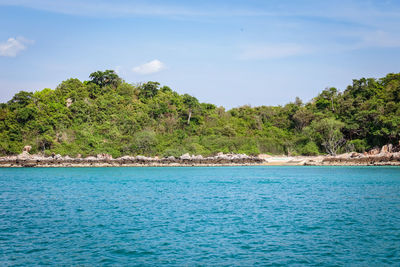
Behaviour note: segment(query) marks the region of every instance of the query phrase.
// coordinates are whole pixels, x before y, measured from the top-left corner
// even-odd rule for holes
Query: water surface
[[[400,167],[259,167],[252,167],[90,168],[68,168],[0,169],[0,265],[103,265],[157,265],[187,266],[198,265],[239,266],[262,265],[313,265],[323,266],[348,265],[365,266],[400,265]]]

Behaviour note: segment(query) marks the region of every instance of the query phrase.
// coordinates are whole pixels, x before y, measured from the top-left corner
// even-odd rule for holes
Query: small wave
[[[37,252],[45,251],[48,249],[46,248],[34,248],[36,249],[31,249],[25,252],[28,254],[31,254]]]

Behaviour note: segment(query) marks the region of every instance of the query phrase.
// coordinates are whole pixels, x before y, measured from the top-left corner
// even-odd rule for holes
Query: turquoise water
[[[400,168],[391,167],[184,167],[165,168],[94,168],[0,169],[0,265],[91,265],[191,266],[195,265],[232,266],[272,265],[365,266],[400,265]]]

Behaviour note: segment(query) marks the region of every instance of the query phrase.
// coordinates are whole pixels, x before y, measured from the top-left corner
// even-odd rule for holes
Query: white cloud
[[[164,69],[165,67],[164,63],[156,59],[146,63],[139,66],[134,67],[132,70],[133,72],[144,75],[149,74],[156,73]]]
[[[5,42],[0,43],[0,56],[9,57],[16,57],[18,53],[26,49],[28,45],[33,43],[33,41],[31,40],[26,39],[22,37],[17,37],[15,38],[11,37]]]
[[[304,54],[308,52],[308,49],[300,45],[294,44],[290,44],[284,43],[286,44],[277,44],[255,45],[247,46],[240,55],[240,59],[251,60],[255,60],[283,58]]]

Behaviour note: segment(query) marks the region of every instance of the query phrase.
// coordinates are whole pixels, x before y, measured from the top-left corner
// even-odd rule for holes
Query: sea
[[[144,167],[80,168],[0,168],[0,266],[249,266],[400,266],[400,167],[384,167],[244,166],[240,167]]]

